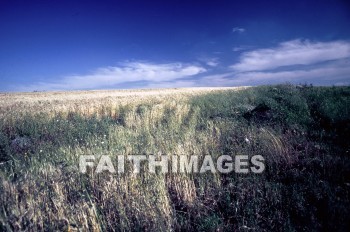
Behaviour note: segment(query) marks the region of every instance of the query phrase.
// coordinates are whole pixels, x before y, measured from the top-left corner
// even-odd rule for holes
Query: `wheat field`
[[[348,87],[326,88],[305,86],[301,87],[286,84],[275,86],[220,88],[202,88],[58,92],[0,93],[0,231],[225,231],[316,230],[327,229],[346,230],[349,226],[348,220],[349,210],[349,144],[346,139],[349,135],[350,109],[343,106],[350,105],[350,91]],[[96,173],[92,167],[85,173],[79,172],[79,159],[82,155],[109,156],[114,164],[119,155],[127,156],[140,155],[173,155],[198,156],[201,161],[208,154],[215,160],[222,155],[251,157],[258,154],[265,158],[266,171],[261,174],[223,173],[216,172],[194,173],[149,173],[146,166],[141,166],[142,172],[138,174],[132,173],[132,164],[126,164],[124,173]]]

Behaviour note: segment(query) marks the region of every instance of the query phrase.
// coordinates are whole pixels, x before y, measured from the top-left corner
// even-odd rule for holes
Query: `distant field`
[[[350,197],[350,87],[326,87],[286,85],[228,88],[201,88],[101,91],[0,93],[0,231],[212,231],[350,231]],[[148,156],[198,156],[201,162],[209,155],[215,162],[221,156],[247,156],[248,160],[257,155],[264,157],[265,170],[261,173],[241,173],[237,172],[221,173],[217,171],[173,173],[149,172],[146,165],[141,166],[142,173],[133,173],[133,165],[127,164],[123,173],[96,172],[92,167],[85,174],[78,170],[81,155],[91,155],[98,158],[105,154],[116,164],[118,155],[127,157],[144,154]]]
[[[171,100],[179,100],[181,101],[189,98],[189,97],[211,92],[229,90],[237,90],[246,88],[248,87],[219,87],[215,88],[205,87],[200,88],[187,88],[165,89],[151,89],[129,90],[103,90],[56,92],[39,92],[17,93],[0,93],[0,115],[3,116],[14,113],[15,115],[22,112],[35,113],[43,112],[48,113],[53,113],[73,111],[85,114],[92,114],[97,113],[105,108],[115,108],[121,105],[144,103],[148,102],[157,103],[162,103]]]

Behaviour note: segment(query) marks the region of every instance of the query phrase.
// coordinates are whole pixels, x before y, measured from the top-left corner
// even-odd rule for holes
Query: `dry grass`
[[[107,114],[116,110],[121,106],[129,105],[134,106],[141,103],[148,104],[159,104],[172,101],[178,102],[182,102],[187,100],[191,97],[202,94],[227,90],[237,90],[247,88],[245,87],[238,87],[214,88],[205,87],[201,88],[188,88],[166,89],[123,90],[107,90],[85,91],[55,92],[42,92],[20,93],[0,93],[0,118],[11,118],[15,116],[29,113],[33,114],[42,113],[48,113],[52,116],[61,113],[73,112],[88,116],[95,114]]]
[[[336,122],[348,122],[350,113],[334,106],[340,106],[350,102],[350,89],[321,90],[312,88],[303,90],[288,85],[284,86],[253,88],[201,88],[185,89],[58,92],[50,93],[13,93],[0,95],[0,230],[7,231],[178,231],[190,230],[209,231],[255,230],[259,231],[282,230],[345,230],[350,226],[346,221],[349,211],[349,180],[345,178],[349,172],[348,144],[341,139],[350,137],[346,124],[338,127]],[[203,174],[182,173],[154,174],[147,172],[145,165],[141,174],[133,174],[131,164],[126,165],[125,172],[120,174],[96,173],[89,169],[86,174],[80,173],[78,167],[80,155],[109,155],[114,163],[118,155],[132,156],[137,154],[198,155],[202,160],[204,155],[211,155],[214,159],[220,155],[263,155],[266,160],[267,171],[260,175],[224,174],[207,172]],[[271,110],[270,117],[262,119],[252,114],[248,120],[243,116],[260,104],[266,104]],[[12,145],[15,138],[25,138],[29,145],[16,150]],[[326,116],[332,119],[330,126],[325,127],[323,122]],[[310,109],[320,109],[316,117],[310,114]],[[330,96],[333,101],[328,111]],[[329,138],[336,136],[335,141]]]

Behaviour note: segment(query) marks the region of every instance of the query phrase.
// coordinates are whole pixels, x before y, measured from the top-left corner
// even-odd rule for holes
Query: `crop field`
[[[226,88],[197,88],[58,92],[0,93],[0,231],[233,231],[350,231],[350,87],[319,87],[284,84],[272,86]],[[141,164],[139,173],[135,173],[131,162],[127,162],[122,172],[96,171],[99,159],[108,156],[117,169],[118,157],[131,157],[141,155],[156,157],[187,157],[196,156],[202,163],[208,155],[216,162],[220,156],[247,157],[245,173],[235,166],[234,171],[224,173],[216,169],[176,172],[149,171],[146,164]],[[250,166],[254,156],[263,157],[264,170],[258,173],[252,172]],[[95,163],[81,171],[81,160],[83,156],[96,157]]]

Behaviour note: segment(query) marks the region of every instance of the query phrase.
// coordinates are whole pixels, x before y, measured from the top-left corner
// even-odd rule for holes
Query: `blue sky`
[[[224,0],[210,1],[88,1],[60,0],[32,1],[0,0],[0,91],[35,91],[94,89],[155,88],[170,87],[227,86],[272,84],[288,82],[296,83],[311,83],[317,85],[350,85],[350,4],[347,0],[287,1],[228,1]]]

